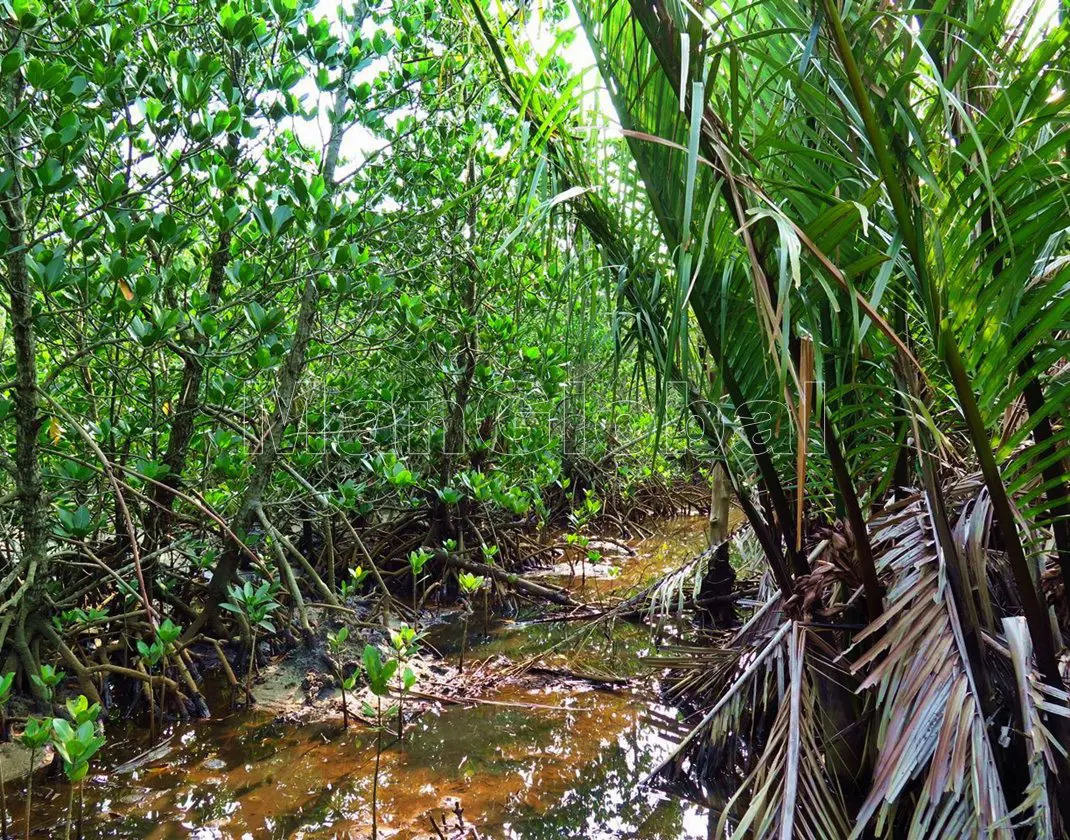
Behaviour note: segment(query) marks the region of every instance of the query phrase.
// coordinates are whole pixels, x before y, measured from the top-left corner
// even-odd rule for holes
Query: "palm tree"
[[[724,648],[669,656],[678,691],[707,712],[658,773],[708,788],[720,777],[738,787],[723,820],[737,836],[973,836],[1010,836],[1012,821],[1039,836],[1058,836],[1054,771],[1069,772],[1060,751],[1067,700],[1041,580],[1048,568],[1070,592],[1070,518],[1065,461],[1068,315],[1066,66],[1070,25],[1005,0],[898,7],[871,1],[851,5],[723,2],[701,8],[668,0],[580,0],[575,4],[618,118],[632,163],[604,176],[606,155],[581,154],[571,133],[545,61],[531,71],[520,48],[500,45],[488,20],[472,5],[506,87],[547,138],[547,156],[564,183],[589,190],[570,204],[616,274],[622,304],[666,391],[673,379],[729,472],[773,573],[768,602]]]

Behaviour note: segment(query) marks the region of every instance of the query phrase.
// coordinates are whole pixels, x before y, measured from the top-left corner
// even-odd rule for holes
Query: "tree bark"
[[[38,438],[42,423],[39,409],[36,337],[33,312],[34,290],[26,262],[27,233],[22,164],[19,155],[20,138],[9,128],[4,137],[6,163],[13,176],[9,189],[0,199],[8,237],[4,286],[8,296],[15,357],[14,391],[16,436],[14,470],[21,538],[19,563],[0,582],[1,613],[17,602],[23,615],[31,614],[38,602],[36,582],[46,574],[49,527],[43,489]],[[16,113],[24,86],[21,71],[17,71],[9,78],[5,95],[5,105],[9,113]]]

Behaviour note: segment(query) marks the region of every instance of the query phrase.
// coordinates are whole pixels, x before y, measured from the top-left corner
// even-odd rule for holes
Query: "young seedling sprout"
[[[161,659],[161,675],[167,677],[168,657],[175,654],[175,646],[182,633],[182,627],[174,624],[171,619],[167,617],[158,627],[156,633],[156,641],[160,644],[162,652]],[[163,727],[166,699],[166,680],[161,680],[161,695],[159,711],[161,731]]]
[[[418,644],[418,636],[415,630],[403,624],[395,631],[391,631],[391,639],[399,665],[398,670],[398,688],[399,694],[397,724],[398,740],[404,740],[404,718],[403,705],[406,692],[412,687],[416,680],[414,672],[408,665],[407,661],[415,651]]]
[[[25,831],[25,839],[29,840],[32,815],[33,781],[37,751],[47,743],[50,737],[52,721],[48,719],[40,720],[32,717],[27,719],[20,741],[30,750],[30,757],[25,814],[26,818]],[[50,710],[56,687],[65,678],[65,672],[56,670],[53,666],[45,664],[40,666],[39,674],[30,674],[33,683],[39,688],[42,698]]]
[[[99,704],[90,705],[83,695],[76,700],[67,702],[67,707],[74,723],[73,727],[66,719],[53,718],[51,736],[54,747],[63,760],[64,772],[70,784],[65,839],[69,840],[73,818],[74,793],[77,786],[79,797],[79,825],[78,836],[81,837],[81,807],[83,782],[89,768],[89,761],[104,743],[104,737],[97,734],[96,720],[100,712]]]
[[[462,594],[465,599],[463,625],[461,651],[458,672],[463,674],[465,654],[466,650],[469,618],[472,613],[472,598],[483,586],[485,580],[483,576],[478,576],[467,572],[463,572],[458,575],[458,580]]]
[[[342,626],[335,634],[328,633],[327,639],[330,658],[341,687],[343,722],[343,729],[348,729],[348,706],[346,691],[352,689],[355,685],[355,679],[351,676],[348,680],[343,676],[342,663],[342,657],[349,634],[348,627]]]
[[[243,585],[233,584],[230,588],[230,598],[228,602],[224,602],[221,607],[244,617],[250,630],[249,660],[246,675],[245,691],[248,706],[254,702],[251,687],[256,664],[256,638],[258,629],[272,633],[276,632],[276,628],[269,618],[270,614],[280,606],[273,596],[273,588],[271,582],[264,582],[256,588],[248,581]]]
[[[424,567],[431,558],[432,554],[424,548],[420,548],[409,553],[408,561],[412,576],[412,606],[414,619],[414,623],[418,623],[418,612],[417,614],[418,602],[417,596],[418,588],[418,584]]]
[[[69,716],[76,726],[81,726],[88,721],[96,724],[103,709],[99,703],[90,704],[87,698],[80,694],[77,698],[66,700],[66,706]],[[80,839],[82,834],[83,796],[83,785],[79,779],[78,792],[78,805],[77,834]]]
[[[398,667],[398,660],[393,658],[384,661],[378,649],[374,645],[366,644],[363,654],[363,663],[371,691],[376,695],[376,704],[374,708],[365,702],[363,709],[366,716],[374,715],[376,722],[376,754],[373,778],[372,803],[372,840],[377,840],[378,834],[377,807],[378,782],[382,747],[383,719],[382,698],[388,694],[390,681]],[[387,709],[386,715],[390,716],[391,710]]]
[[[481,548],[484,560],[487,565],[492,566],[496,565],[496,559],[499,554],[499,546],[482,544]],[[483,601],[483,633],[487,635],[489,623],[489,607],[490,587],[483,587],[484,596]]]
[[[343,580],[339,585],[339,589],[342,600],[346,600],[353,595],[357,594],[362,588],[365,580],[371,572],[360,566],[350,569],[351,582]]]
[[[46,705],[50,708],[54,695],[56,686],[60,684],[66,675],[64,671],[57,671],[52,665],[44,664],[40,666],[39,674],[30,674],[32,682],[40,689],[42,698]]]
[[[162,642],[158,637],[150,645],[139,639],[136,644],[140,659],[149,678],[147,685],[147,694],[149,702],[149,716],[150,744],[154,744],[156,739],[156,729],[155,694],[151,680],[154,668],[162,661],[164,654],[164,647]],[[161,695],[161,704],[164,699]]]
[[[34,774],[37,751],[48,742],[51,732],[51,719],[38,719],[30,716],[26,722],[24,729],[19,739],[22,744],[30,750],[29,769],[25,810],[25,840],[30,840],[31,832],[33,789]]]

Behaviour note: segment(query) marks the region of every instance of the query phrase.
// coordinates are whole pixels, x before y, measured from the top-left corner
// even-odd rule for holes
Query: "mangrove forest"
[[[1048,0],[0,0],[0,840],[359,838],[406,840],[925,840],[1070,838],[1070,4]]]

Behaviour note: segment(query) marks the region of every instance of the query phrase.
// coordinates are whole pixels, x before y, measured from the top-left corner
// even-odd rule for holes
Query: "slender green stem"
[[[958,395],[1000,529],[1008,559],[1033,643],[1037,664],[1048,684],[1061,689],[1063,684],[1058,667],[1055,645],[1047,608],[1041,600],[1022,545],[1010,501],[992,451],[987,433],[956,343],[948,330],[943,343],[947,365]]]
[[[70,840],[71,832],[71,826],[73,821],[74,799],[74,787],[73,783],[70,787],[69,792],[67,810],[67,819],[65,833],[65,840]]]
[[[466,612],[463,624],[462,641],[459,664],[458,670],[459,674],[463,674],[465,654],[467,640],[468,622],[468,617]]]
[[[166,656],[161,660],[161,674],[165,679],[161,681],[161,694],[159,706],[159,730],[162,736],[164,732],[164,711],[166,699]]]
[[[150,746],[155,745],[156,735],[155,721],[156,721],[154,688],[151,682],[151,668],[147,667],[146,670],[150,678],[147,684],[147,688],[150,711],[149,719],[150,729]]]
[[[399,695],[398,706],[398,711],[397,734],[399,742],[404,740],[404,722],[403,713],[404,693],[405,695],[403,677],[400,675],[402,670],[400,657],[399,656],[398,679],[398,691]]]
[[[376,754],[373,778],[372,805],[372,840],[377,840],[377,801],[378,783],[382,745],[381,697],[377,696],[377,725]]]
[[[25,809],[25,840],[30,840],[31,832],[32,804],[33,792],[33,784],[36,754],[36,749],[31,746],[27,790],[27,795]]]
[[[348,706],[346,693],[345,680],[341,662],[338,662],[336,666],[341,690],[343,721],[343,730],[348,730]]]
[[[253,673],[255,668],[256,646],[256,631],[254,626],[251,630],[251,639],[249,655],[249,661],[247,667],[245,692],[246,690],[246,706],[252,705],[252,693],[251,689],[253,678]]]

